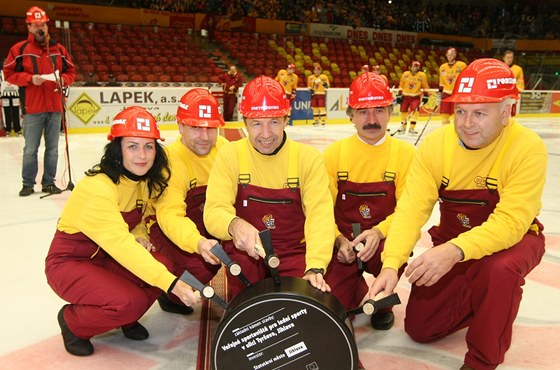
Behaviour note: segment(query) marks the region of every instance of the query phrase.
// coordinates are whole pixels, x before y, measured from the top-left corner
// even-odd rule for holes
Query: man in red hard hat
[[[38,171],[38,151],[41,140],[41,136],[45,136],[44,170],[41,181],[43,193],[57,194],[62,191],[55,185],[58,157],[58,144],[60,133],[64,99],[63,88],[71,85],[75,77],[75,68],[67,51],[63,46],[50,38],[47,23],[49,19],[45,12],[38,7],[34,6],[27,11],[26,20],[29,33],[27,40],[16,43],[10,50],[4,66],[4,73],[7,81],[20,87],[20,99],[22,103],[23,123],[23,131],[25,142],[22,161],[22,178],[23,186],[18,195],[27,197],[33,193]]]
[[[258,232],[266,229],[270,231],[273,247],[281,262],[278,269],[280,275],[298,277],[309,280],[312,286],[323,291],[331,291],[323,278],[332,254],[335,227],[332,201],[328,188],[328,179],[320,152],[312,147],[288,139],[284,130],[288,122],[290,106],[282,85],[270,77],[260,76],[248,83],[244,90],[239,110],[243,117],[249,137],[225,145],[218,153],[209,178],[203,222],[210,233],[223,241],[224,248],[234,261],[238,262],[249,281],[254,284],[268,276],[268,269],[259,258],[255,246],[261,244]],[[233,297],[243,289],[243,285],[237,278],[227,275],[230,293]]]
[[[201,282],[206,285],[214,276],[221,266],[220,262],[209,250],[217,243],[217,239],[208,233],[203,222],[203,210],[206,199],[206,190],[209,174],[217,152],[228,141],[217,132],[225,124],[219,102],[207,89],[193,88],[183,95],[179,102],[177,112],[177,121],[180,135],[176,141],[166,147],[172,173],[168,188],[157,201],[148,207],[147,223],[150,239],[158,252],[168,257],[174,266],[173,272],[180,276],[186,269]],[[193,309],[184,305],[178,297],[164,293],[158,299],[159,306],[166,312],[182,314],[192,313]]]
[[[512,326],[518,312],[525,277],[540,261],[544,253],[543,226],[538,220],[547,167],[547,150],[543,142],[534,132],[511,119],[512,107],[519,96],[514,75],[507,65],[495,59],[480,59],[473,62],[458,76],[452,96],[446,100],[454,106],[454,125],[444,126],[427,136],[419,148],[411,166],[404,192],[397,206],[382,255],[383,269],[370,289],[370,298],[385,290],[386,295],[395,289],[398,281],[397,271],[406,263],[436,202],[440,205],[440,223],[428,230],[434,246],[412,260],[404,272],[412,288],[406,310],[405,330],[413,340],[424,343],[435,341],[468,326],[466,337],[467,351],[462,369],[495,369],[503,360],[512,340]]]
[[[334,294],[348,310],[359,306],[368,292],[368,287],[356,260],[362,260],[363,270],[377,276],[380,272],[381,266],[380,257],[396,204],[402,194],[409,167],[415,150],[412,145],[388,135],[386,129],[393,112],[393,96],[386,81],[376,73],[366,72],[355,79],[350,87],[347,113],[358,133],[336,142],[326,148],[323,155],[329,178],[329,186],[334,203],[335,220],[337,225],[337,234],[333,256],[326,278]],[[391,307],[374,313],[371,318],[372,326],[378,330],[388,330],[393,326],[394,316]],[[360,224],[361,231],[356,235],[351,226],[355,223]],[[361,242],[364,247],[359,251],[355,250]]]

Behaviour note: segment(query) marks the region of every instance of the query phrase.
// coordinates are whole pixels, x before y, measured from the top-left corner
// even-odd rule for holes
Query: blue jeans
[[[58,155],[58,147],[60,132],[62,114],[59,112],[44,112],[46,113],[26,114],[23,121],[24,127],[23,131],[25,143],[23,151],[22,166],[22,171],[23,185],[33,187],[36,183],[36,179],[38,171],[38,151],[43,133],[45,140],[44,169],[41,183],[43,186],[55,183],[55,178],[57,169]]]

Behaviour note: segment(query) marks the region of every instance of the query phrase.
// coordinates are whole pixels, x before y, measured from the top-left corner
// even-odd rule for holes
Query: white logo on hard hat
[[[471,93],[472,91],[472,87],[474,83],[474,78],[472,77],[465,77],[461,79],[458,91],[460,93]]]
[[[199,118],[211,118],[211,106],[207,105],[199,105]]]
[[[35,12],[34,15],[36,19],[40,19],[41,17],[41,12]]]
[[[497,78],[495,79],[491,79],[487,80],[487,87],[489,90],[498,88],[498,85],[507,85],[516,84],[516,79],[514,78]]]
[[[279,106],[275,105],[276,106],[271,106],[264,104],[261,106],[257,106],[251,107],[251,110],[257,111],[261,111],[265,112],[268,110],[279,110],[280,108]]]
[[[150,123],[149,119],[139,118],[137,118],[137,129],[140,131],[150,131]]]

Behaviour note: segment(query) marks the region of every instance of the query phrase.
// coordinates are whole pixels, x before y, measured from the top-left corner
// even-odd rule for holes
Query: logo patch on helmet
[[[265,112],[269,110],[278,110],[281,108],[277,105],[273,106],[266,105],[266,101],[262,106],[255,106],[251,107],[251,110],[257,111],[261,111]]]
[[[262,217],[262,220],[267,229],[274,229],[276,228],[275,223],[275,219],[271,214],[267,214]]]
[[[361,216],[366,219],[371,219],[371,210],[367,204],[362,204],[361,206],[360,204],[359,211]]]
[[[461,79],[458,91],[460,93],[470,93],[472,92],[472,88],[474,84],[474,77],[463,77]]]
[[[509,85],[516,84],[516,79],[514,78],[494,78],[496,79],[491,79],[487,80],[487,87],[489,90],[493,89],[497,89],[499,85]]]
[[[150,131],[150,123],[149,119],[141,118],[137,117],[136,119],[137,123],[137,129],[140,131]]]
[[[211,112],[211,106],[207,105],[199,105],[199,118],[210,118],[212,117]]]

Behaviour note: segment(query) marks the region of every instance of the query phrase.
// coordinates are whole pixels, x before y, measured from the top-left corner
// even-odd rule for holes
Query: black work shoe
[[[32,195],[30,194],[34,193],[34,189],[32,186],[28,186],[24,185],[23,186],[19,193],[19,196],[22,197]]]
[[[64,346],[67,352],[74,355],[79,356],[87,356],[91,355],[94,351],[93,345],[91,344],[90,340],[84,339],[79,338],[72,333],[68,327],[65,321],[64,316],[64,311],[67,306],[68,305],[64,305],[61,309],[58,314],[58,322],[61,329],[61,333],[63,338]]]
[[[180,314],[185,315],[190,314],[194,312],[193,308],[182,304],[178,304],[171,301],[167,294],[163,293],[158,298],[158,302],[162,310],[166,312]]]
[[[144,340],[148,338],[149,337],[149,333],[146,328],[142,325],[140,323],[136,322],[134,326],[130,328],[126,329],[123,327],[121,328],[124,335],[128,338],[134,340]]]
[[[394,322],[394,315],[392,311],[378,311],[371,316],[371,326],[377,330],[389,330],[393,326]]]
[[[48,184],[50,185],[44,185],[42,188],[42,192],[50,194],[59,194],[63,191],[57,187],[53,184]]]

